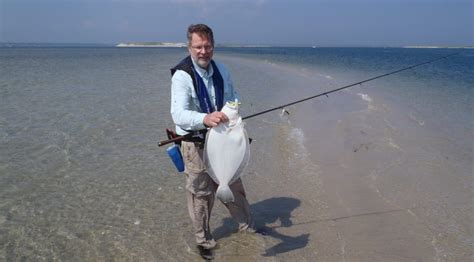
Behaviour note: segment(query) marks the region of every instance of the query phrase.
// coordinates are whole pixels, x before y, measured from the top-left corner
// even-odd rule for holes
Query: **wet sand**
[[[266,231],[266,236],[251,236],[231,233],[236,227],[219,203],[214,214],[215,234],[220,244],[216,254],[218,261],[239,261],[243,260],[269,261],[469,261],[472,257],[472,180],[469,163],[472,158],[472,151],[430,130],[410,112],[384,102],[383,98],[361,87],[355,88],[288,108],[289,115],[275,112],[247,121],[249,135],[254,138],[251,161],[244,179],[257,227]],[[267,108],[285,101],[294,101],[293,97],[301,97],[320,92],[313,87],[321,86],[329,89],[351,79],[341,79],[342,75],[330,76],[310,72],[285,65],[277,65],[266,62],[224,57],[223,61],[235,72],[246,74],[240,67],[245,66],[250,71],[255,70],[268,79],[257,78],[253,88],[281,85],[281,80],[289,82],[294,92],[276,90],[264,101],[274,101]],[[241,76],[234,74],[236,85],[240,87]],[[251,108],[243,116],[259,110]]]

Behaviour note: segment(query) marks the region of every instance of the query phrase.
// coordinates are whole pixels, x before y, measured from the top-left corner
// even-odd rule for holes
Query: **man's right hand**
[[[203,121],[205,126],[210,127],[214,127],[218,125],[218,124],[222,122],[226,122],[229,120],[227,116],[223,113],[218,111],[215,111],[215,112],[208,114],[205,116]]]

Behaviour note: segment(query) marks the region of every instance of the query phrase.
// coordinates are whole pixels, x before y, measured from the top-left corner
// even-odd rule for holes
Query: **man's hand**
[[[218,111],[215,111],[215,112],[208,114],[205,116],[203,121],[206,126],[210,127],[214,127],[218,125],[218,124],[222,122],[226,122],[229,120],[227,116],[223,113]]]

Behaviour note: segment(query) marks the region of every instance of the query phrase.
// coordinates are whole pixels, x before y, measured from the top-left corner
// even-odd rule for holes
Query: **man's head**
[[[212,29],[206,25],[202,24],[197,24],[195,25],[190,25],[187,32],[188,44],[188,49],[190,54],[196,63],[201,67],[207,69],[213,55],[214,43],[214,39]]]

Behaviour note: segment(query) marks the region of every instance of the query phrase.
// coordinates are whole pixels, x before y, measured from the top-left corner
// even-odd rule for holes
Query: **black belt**
[[[190,135],[190,136],[183,139],[182,141],[189,142],[199,143],[203,143],[205,142],[205,138],[208,130],[207,129],[204,129],[200,130],[185,130],[190,133],[184,136],[186,136]]]
[[[205,141],[205,139],[200,137],[189,137],[191,138],[186,138],[181,141],[189,142],[200,143],[204,143]]]

